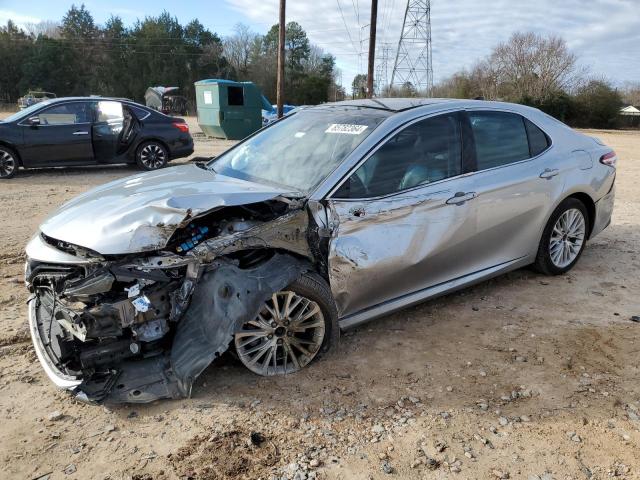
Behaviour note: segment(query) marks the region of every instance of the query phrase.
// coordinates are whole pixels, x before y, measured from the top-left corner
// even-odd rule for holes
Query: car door
[[[523,258],[534,253],[537,249],[541,234],[552,206],[563,190],[566,171],[557,161],[548,136],[537,126],[517,113],[500,111],[478,110],[469,110],[468,114],[474,139],[477,164],[472,187],[477,194],[474,204],[475,214],[477,220],[476,269],[480,270]]]
[[[335,228],[329,247],[329,271],[330,283],[340,316],[346,316],[385,302],[467,274],[467,261],[471,255],[475,222],[469,214],[473,198],[472,179],[463,171],[463,137],[460,113],[454,112],[420,120],[403,128],[388,139],[363,161],[347,179],[329,196],[328,205]]]
[[[102,100],[95,103],[95,117],[96,121],[93,125],[93,146],[97,163],[105,163],[116,162],[120,153],[120,141],[124,126],[124,112],[123,105],[120,101],[106,100]]]
[[[83,164],[91,163],[93,159],[92,136],[91,132],[92,112],[90,102],[76,101],[63,103],[44,108],[20,123],[23,133],[24,145],[20,152],[25,166],[49,166]]]

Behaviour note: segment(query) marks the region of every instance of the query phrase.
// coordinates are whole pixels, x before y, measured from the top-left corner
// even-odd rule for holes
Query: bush
[[[607,82],[599,80],[592,80],[578,90],[574,97],[575,111],[570,123],[578,127],[603,128],[618,128],[620,119],[619,112],[622,105],[622,99],[620,94],[617,90],[612,88]]]
[[[565,123],[571,123],[575,115],[576,106],[573,98],[565,92],[559,91],[561,92],[556,92],[541,101],[536,101],[526,96],[516,103],[519,103],[537,108],[544,112]]]

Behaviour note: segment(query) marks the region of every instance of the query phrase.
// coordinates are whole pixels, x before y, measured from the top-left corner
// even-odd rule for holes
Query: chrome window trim
[[[325,196],[328,199],[338,201],[362,201],[380,199],[398,195],[406,192],[411,191],[469,175],[470,172],[461,174],[454,177],[450,177],[433,182],[419,185],[387,194],[382,196],[344,199],[345,198],[334,198],[333,195],[347,180],[352,175],[391,138],[401,131],[421,121],[438,116],[453,113],[463,112],[465,109],[457,108],[451,108],[428,113],[413,118],[397,126],[381,139],[362,157],[350,169],[330,190]],[[462,138],[461,141],[461,154],[460,158],[462,170]],[[386,121],[382,123],[377,127],[379,128],[384,125]],[[326,178],[330,178],[331,174]]]

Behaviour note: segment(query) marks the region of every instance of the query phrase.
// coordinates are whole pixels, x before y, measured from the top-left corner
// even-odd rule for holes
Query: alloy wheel
[[[260,375],[269,376],[296,372],[308,364],[321,349],[325,335],[325,320],[320,306],[315,302],[292,291],[281,291],[273,294],[265,303],[256,318],[243,325],[242,330],[235,334],[235,347],[240,360],[250,370]]]
[[[4,178],[12,176],[15,172],[17,165],[16,161],[12,154],[4,150],[0,150],[0,178]]]
[[[556,267],[560,268],[564,268],[574,262],[580,252],[585,240],[586,230],[586,224],[584,216],[582,212],[575,208],[571,208],[562,213],[556,222],[551,233],[549,245],[549,252],[551,260]]]
[[[143,147],[140,153],[140,160],[143,165],[150,170],[152,170],[160,168],[166,164],[166,153],[164,149],[160,146],[156,144],[151,143]]]

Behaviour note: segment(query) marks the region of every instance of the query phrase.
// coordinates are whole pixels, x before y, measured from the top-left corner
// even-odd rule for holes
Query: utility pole
[[[277,117],[280,118],[283,116],[284,88],[285,56],[285,35],[286,23],[285,18],[286,0],[280,0],[279,13],[279,39],[277,61]]]
[[[371,12],[370,31],[369,41],[368,64],[367,87],[367,97],[372,99],[374,91],[374,67],[375,59],[376,37],[377,10],[378,0],[372,0]]]

